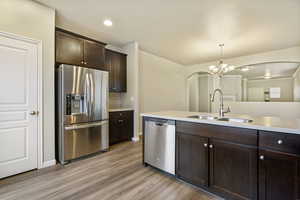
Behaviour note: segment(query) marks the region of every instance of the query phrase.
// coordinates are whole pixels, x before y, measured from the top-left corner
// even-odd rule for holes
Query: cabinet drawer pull
[[[264,155],[260,155],[259,158],[260,160],[264,160]]]
[[[118,120],[119,123],[121,123],[125,120]]]
[[[213,146],[212,143],[211,145],[210,143],[209,148],[211,148],[212,150]]]
[[[208,147],[208,144],[206,143],[204,143],[204,147]]]
[[[284,142],[282,140],[278,140],[277,142],[278,144],[282,144]]]

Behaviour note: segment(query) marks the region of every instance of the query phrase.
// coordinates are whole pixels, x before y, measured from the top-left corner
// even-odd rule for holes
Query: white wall
[[[188,102],[189,111],[199,111],[199,75],[197,74],[192,75],[194,76],[189,77],[189,79],[187,81],[187,88]]]
[[[293,91],[294,101],[300,102],[300,67],[298,67],[298,68],[294,75],[293,74],[294,79],[293,86]]]
[[[269,102],[265,103],[261,102],[238,102],[234,103],[228,103],[224,106],[230,105],[232,113],[236,113],[249,114],[259,116],[269,115],[282,117],[287,118],[291,118],[295,117],[300,118],[300,103],[294,102],[289,103],[285,102]],[[300,62],[300,46],[296,46],[296,47],[257,54],[245,56],[232,58],[223,60],[226,63],[231,64],[236,66],[240,66],[258,63],[267,62],[291,61],[296,62]],[[209,66],[217,63],[218,61],[211,62],[188,66],[185,71],[185,76],[187,77],[196,72],[203,71],[208,71]],[[212,109],[216,112],[215,108]]]
[[[253,116],[274,116],[289,119],[300,118],[300,102],[241,102],[224,102],[224,106],[225,108],[230,107],[232,113],[241,114],[247,114]]]
[[[237,66],[249,65],[251,64],[267,62],[274,62],[287,61],[300,62],[300,46],[279,50],[266,52],[263,53],[244,56],[226,59],[225,58],[224,62],[230,64]],[[209,66],[214,65],[219,61],[216,61],[218,60],[210,62],[193,65],[188,66],[186,70],[186,76],[188,76],[195,72],[203,71],[207,71]]]
[[[54,127],[54,42],[55,20],[55,12],[54,10],[43,6],[32,1],[24,0],[0,0],[0,31],[3,31],[16,34],[35,39],[42,40],[43,48],[43,85],[44,91],[43,95],[44,119],[43,123],[44,127],[43,135],[44,137],[44,156],[43,160],[47,161],[55,159],[55,149],[54,136],[55,132]]]
[[[139,118],[140,120],[139,113],[140,115],[139,106],[139,54],[139,47],[137,42],[133,42],[129,43],[123,47],[124,52],[127,54],[127,92],[121,94],[122,107],[132,107],[134,110],[134,138],[132,138],[136,141],[139,140]]]
[[[224,94],[224,100],[230,100],[232,99],[234,101],[241,101],[242,97],[242,81],[241,76],[237,76],[228,75],[224,76],[220,79],[220,86]]]
[[[139,82],[140,104],[140,113],[151,112],[167,110],[185,110],[185,78],[183,72],[184,66],[146,52],[141,50],[139,53],[139,66],[140,70],[139,75]]]
[[[248,90],[251,88],[261,88],[263,92],[262,93],[267,89],[272,88],[280,88],[280,98],[271,98],[270,96],[270,101],[275,102],[288,102],[293,101],[293,85],[294,79],[292,78],[280,78],[276,79],[270,79],[252,80],[248,80]],[[248,98],[249,99],[254,99],[252,98],[249,93]]]

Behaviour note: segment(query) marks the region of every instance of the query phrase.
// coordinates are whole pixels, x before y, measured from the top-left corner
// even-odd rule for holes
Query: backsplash
[[[109,108],[111,109],[118,108],[122,107],[121,94],[122,93],[109,93]]]

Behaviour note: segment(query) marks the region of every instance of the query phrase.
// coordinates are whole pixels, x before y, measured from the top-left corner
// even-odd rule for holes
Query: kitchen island
[[[224,117],[219,118],[217,114],[176,111],[160,112],[142,114],[144,123],[144,146],[151,138],[151,131],[145,129],[145,122],[150,120],[154,121],[168,120],[175,124],[175,165],[175,171],[174,176],[179,179],[218,195],[227,199],[293,200],[300,199],[300,119],[287,120],[274,117],[253,117],[246,115],[239,115],[229,114]],[[144,156],[157,149],[151,149],[148,147],[144,149]],[[145,159],[144,164],[154,166]],[[156,162],[165,162],[165,160],[160,160],[158,158]]]

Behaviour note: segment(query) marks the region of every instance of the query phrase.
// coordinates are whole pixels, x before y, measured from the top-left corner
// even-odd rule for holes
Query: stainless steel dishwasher
[[[175,120],[168,120],[149,118],[145,120],[145,140],[144,159],[145,163],[171,174],[175,174]]]

